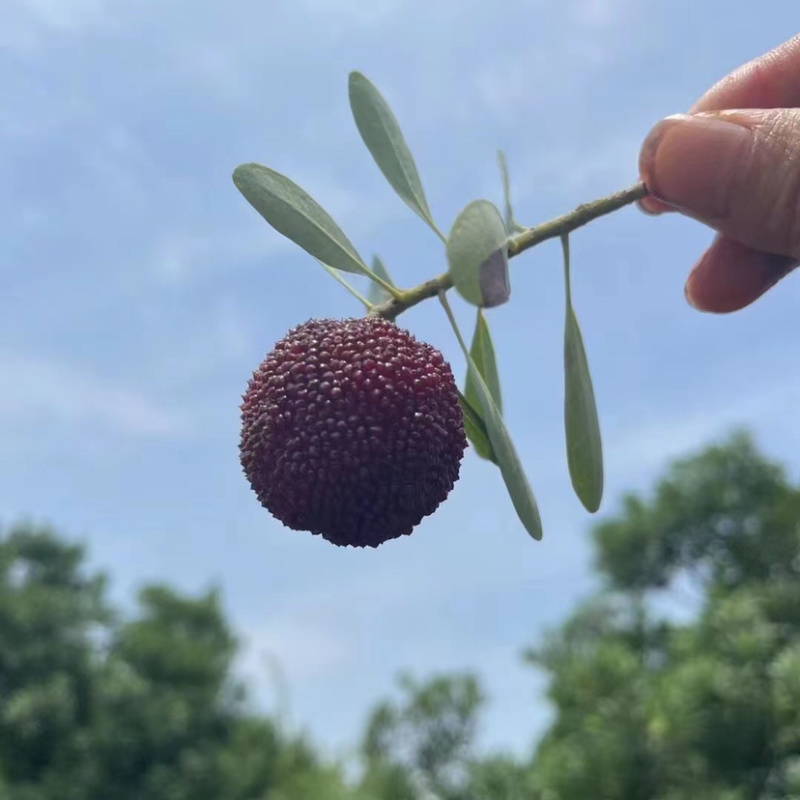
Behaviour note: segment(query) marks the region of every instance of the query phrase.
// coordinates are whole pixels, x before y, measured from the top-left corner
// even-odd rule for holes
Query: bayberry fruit
[[[261,505],[290,529],[312,532],[339,546],[376,547],[386,541],[407,535],[446,499],[458,478],[467,442],[453,372],[439,351],[392,323],[372,315],[360,318],[311,320],[290,330],[254,372],[243,395],[240,452],[242,468]]]

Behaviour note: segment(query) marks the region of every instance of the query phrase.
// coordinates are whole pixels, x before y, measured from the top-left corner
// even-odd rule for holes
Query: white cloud
[[[149,259],[151,274],[166,284],[179,284],[205,275],[228,271],[239,262],[263,263],[285,253],[302,253],[302,249],[270,227],[249,204],[241,200],[238,213],[242,223],[241,227],[210,234],[202,230],[188,227],[182,232],[171,233],[158,240],[153,247]],[[380,226],[389,225],[393,219],[407,217],[406,209],[390,191],[379,191],[377,196],[366,197],[325,176],[305,174],[301,171],[289,169],[287,175],[311,194],[342,228],[358,249],[362,250],[359,241],[368,239],[369,235]],[[370,248],[366,242],[361,256],[368,259]],[[307,255],[311,268],[316,267],[311,257]],[[231,183],[230,192],[237,192]]]
[[[0,10],[0,48],[24,53],[38,48],[49,35],[81,35],[111,23],[113,5],[109,0],[4,0]]]
[[[212,93],[227,102],[241,102],[252,96],[255,89],[252,73],[244,62],[243,55],[225,41],[207,41],[202,38],[188,38],[176,39],[171,42],[165,57],[169,65],[182,73],[192,81],[202,86],[205,93]]]
[[[271,678],[272,666],[277,664],[291,682],[321,677],[331,670],[348,662],[352,648],[341,636],[320,625],[304,619],[287,617],[268,622],[262,626],[243,631],[244,645],[239,664],[239,674],[261,693]]]
[[[105,427],[117,432],[133,436],[174,434],[183,426],[177,418],[139,392],[110,384],[97,376],[71,365],[9,352],[0,352],[0,373],[3,377],[3,390],[0,394],[0,416],[8,426],[43,423],[72,424],[87,424],[93,427]]]
[[[265,236],[260,231],[252,235],[236,232],[225,234],[208,234],[197,232],[172,233],[161,238],[154,246],[149,259],[151,272],[158,280],[171,284],[179,284],[208,272],[228,268],[239,260],[260,255],[266,256],[281,252],[290,246],[286,240]]]
[[[384,576],[368,575],[355,580],[335,582],[322,588],[311,588],[281,597],[275,603],[275,611],[262,620],[243,624],[244,645],[238,670],[262,701],[273,690],[274,666],[278,666],[289,685],[295,689],[301,683],[323,679],[333,671],[347,666],[358,654],[359,630],[351,624],[343,625],[343,620],[356,620],[362,625],[401,604],[407,596],[408,588],[400,575]],[[331,607],[330,599],[333,595],[336,599],[335,608]]]
[[[396,17],[402,8],[401,0],[300,0],[292,4],[299,9],[304,18],[312,18],[328,27],[332,25],[335,31],[343,32],[358,29],[366,29],[380,27],[387,24]]]
[[[54,136],[63,139],[65,130],[84,124],[87,116],[92,116],[93,109],[85,97],[74,87],[62,92],[54,93],[51,87],[31,74],[20,71],[14,91],[7,94],[0,109],[0,139],[10,140],[12,144],[31,149],[46,146]],[[0,10],[0,52],[7,37],[22,45],[26,40],[24,35],[18,36],[13,27],[4,26],[3,14]]]
[[[225,103],[264,102],[264,80],[285,72],[287,66],[303,60],[320,48],[329,48],[340,38],[355,34],[384,30],[398,20],[414,19],[407,2],[404,6],[400,0],[272,0],[268,3],[245,2],[235,5],[206,6],[199,15],[189,3],[177,3],[176,6],[191,9],[167,41],[158,43],[161,55],[171,70],[181,72],[200,86],[205,94],[212,92]]]
[[[240,305],[232,295],[223,295],[213,301],[211,305],[192,315],[187,328],[180,327],[181,335],[161,336],[164,344],[153,367],[152,379],[162,388],[184,390],[190,387],[203,386],[200,390],[196,388],[190,394],[196,406],[198,396],[209,401],[213,394],[209,389],[219,387],[219,372],[226,369],[251,352],[252,340],[252,331]],[[200,426],[207,430],[209,426]]]
[[[634,22],[634,10],[629,0],[573,0],[559,5],[549,4],[546,16],[543,10],[536,10],[542,21],[541,32],[532,39],[521,37],[518,46],[505,47],[493,58],[485,61],[474,77],[474,87],[479,102],[498,119],[514,123],[526,109],[541,109],[543,104],[565,96],[570,100],[580,96],[582,86],[596,78],[597,70],[608,66],[630,52],[631,47],[642,46],[643,37],[639,31],[636,37],[629,35]]]
[[[322,677],[349,664],[357,656],[359,644],[374,627],[376,620],[385,619],[400,608],[407,614],[411,605],[422,603],[434,592],[452,591],[452,585],[443,586],[440,576],[415,576],[413,597],[409,597],[408,575],[395,570],[388,573],[359,573],[355,580],[352,576],[331,581],[324,586],[307,586],[277,599],[273,611],[262,620],[243,624],[244,636],[247,643],[240,669],[254,684],[260,695],[269,677],[266,667],[267,659],[279,663],[289,683],[294,684]],[[331,597],[336,597],[335,605],[331,605]],[[370,554],[353,554],[357,557]]]
[[[642,475],[660,467],[665,463],[707,445],[711,441],[726,435],[735,427],[742,426],[767,430],[771,426],[777,426],[785,437],[797,436],[800,430],[794,423],[796,399],[800,394],[800,381],[775,381],[760,389],[751,392],[730,390],[731,400],[723,405],[706,401],[699,407],[674,416],[661,412],[660,419],[642,421],[629,427],[626,432],[613,432],[610,437],[614,443],[608,454],[609,470],[619,476]]]
[[[638,155],[642,140],[640,135],[624,135],[617,131],[609,140],[598,139],[590,151],[580,147],[579,143],[534,153],[530,158],[512,169],[513,191],[519,205],[528,198],[537,198],[554,192],[581,196],[581,203],[594,198],[590,194],[597,192],[607,193],[624,188],[638,179]]]
[[[31,20],[49,28],[65,30],[75,30],[97,22],[104,14],[108,4],[107,0],[17,0],[16,5],[21,13],[26,13]],[[16,4],[11,0],[12,7]]]
[[[628,0],[574,0],[568,6],[570,19],[575,23],[590,29],[599,30],[607,29],[619,26],[629,19],[634,9]]]

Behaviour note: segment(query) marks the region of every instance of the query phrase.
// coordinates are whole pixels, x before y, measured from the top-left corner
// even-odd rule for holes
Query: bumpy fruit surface
[[[240,453],[242,468],[260,503],[288,528],[314,533],[337,545],[372,547],[407,534],[426,516],[432,514],[447,497],[459,476],[460,466],[467,443],[453,373],[440,352],[388,321],[369,316],[342,320],[311,320],[294,328],[274,347],[253,375],[243,396]]]

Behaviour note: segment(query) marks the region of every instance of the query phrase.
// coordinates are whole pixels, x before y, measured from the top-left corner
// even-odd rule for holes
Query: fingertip
[[[791,258],[761,252],[750,248],[724,236],[718,236],[692,269],[684,286],[684,294],[689,305],[697,310],[708,313],[725,314],[740,310],[753,303],[795,268],[800,262]]]

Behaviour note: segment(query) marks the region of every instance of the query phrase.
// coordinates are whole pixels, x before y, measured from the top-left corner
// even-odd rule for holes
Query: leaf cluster
[[[503,415],[498,362],[485,310],[502,306],[510,300],[509,245],[512,235],[522,229],[514,219],[506,157],[498,153],[504,196],[504,213],[487,199],[472,200],[457,214],[446,236],[435,223],[415,161],[397,119],[383,95],[365,75],[355,71],[349,75],[349,103],[358,133],[382,174],[400,198],[444,244],[448,272],[431,282],[438,291],[425,293],[425,297],[437,294],[464,356],[467,368],[464,388],[459,395],[467,435],[477,455],[498,467],[520,521],[534,539],[542,538],[542,522],[537,502]],[[252,207],[276,230],[314,257],[324,270],[349,290],[368,312],[396,316],[421,289],[398,289],[383,261],[375,254],[369,266],[343,230],[309,193],[286,176],[260,164],[246,163],[234,169],[233,182]],[[564,331],[564,421],[568,467],[575,493],[588,511],[597,512],[602,500],[604,476],[601,435],[586,351],[572,302],[568,234],[562,238],[566,294],[566,311]],[[468,348],[445,294],[451,286],[477,311],[471,344]],[[370,281],[367,298],[344,278],[342,272],[364,276]]]

